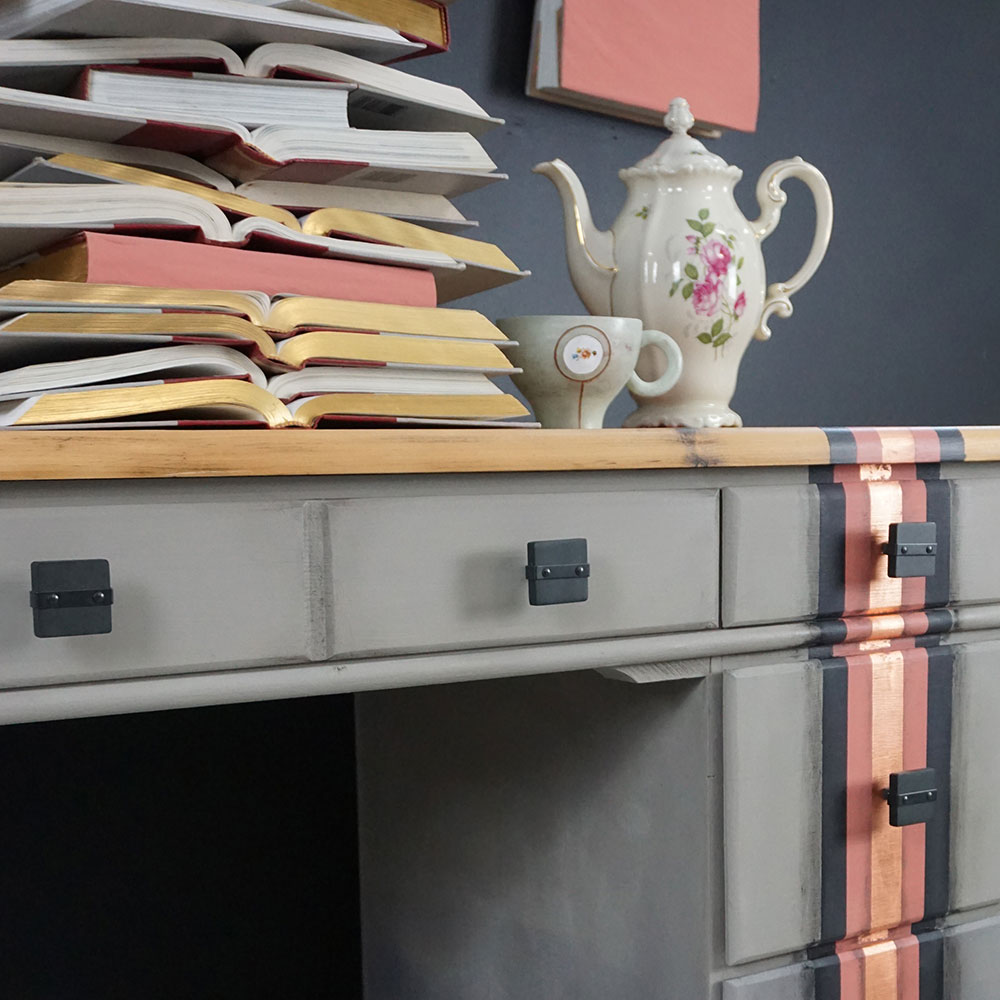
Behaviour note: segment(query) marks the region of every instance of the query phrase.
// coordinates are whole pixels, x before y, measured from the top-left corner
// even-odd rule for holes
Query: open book
[[[381,244],[445,253],[466,264],[467,268],[489,268],[520,275],[525,274],[496,246],[490,243],[441,232],[376,213],[335,207],[329,207],[310,213],[301,219],[303,233],[325,236],[371,240]]]
[[[287,336],[300,329],[326,328],[344,330],[377,331],[439,337],[452,337],[502,343],[509,339],[482,314],[473,310],[449,308],[443,309],[304,296],[269,296],[258,291],[235,291],[91,284],[85,285],[66,281],[28,280],[12,282],[0,287],[0,314],[18,312],[98,312],[117,311],[134,314],[168,312],[223,314],[244,318],[255,325]]]
[[[243,182],[262,178],[325,183],[341,182],[455,196],[504,178],[495,172],[496,166],[473,136],[464,132],[435,132],[358,129],[319,131],[284,125],[266,125],[249,132],[249,141],[235,142],[208,156],[208,164],[231,179]]]
[[[202,39],[144,38],[11,39],[0,46],[0,86],[63,95],[73,93],[80,75],[90,67],[132,68],[151,75],[156,69],[199,72],[204,75],[262,80],[278,77],[312,81],[334,81],[349,85],[346,97],[350,124],[363,127],[440,131],[465,131],[477,136],[504,122],[491,116],[461,88],[430,80],[320,45],[269,42],[256,48],[244,59],[228,46]],[[91,89],[91,99],[106,100]]]
[[[244,71],[247,76],[265,77],[299,75],[311,79],[326,79],[355,84],[357,89],[349,94],[349,111],[353,123],[363,127],[385,127],[388,121],[396,128],[450,131],[455,129],[479,135],[504,122],[492,117],[472,98],[460,88],[409,74],[393,67],[379,65],[346,53],[315,45],[273,42],[259,47],[246,58]]]
[[[10,178],[12,174],[40,160],[62,154],[75,155],[105,162],[131,166],[188,181],[223,192],[233,193],[234,185],[228,178],[190,157],[172,152],[90,140],[4,129],[0,129],[0,180]]]
[[[259,365],[238,350],[213,344],[176,344],[166,347],[142,348],[114,354],[95,354],[25,365],[0,371],[0,399],[10,399],[56,391],[66,391],[117,383],[162,382],[223,377],[245,379],[265,388],[286,401],[305,395],[335,392],[377,392],[394,394],[482,395],[501,394],[501,390],[485,372],[439,369],[432,367],[397,368],[390,366],[325,365],[275,374],[273,368]],[[0,334],[0,350],[6,347]]]
[[[240,185],[238,193],[249,199],[263,201],[274,206],[279,206],[299,215],[323,208],[333,207],[372,212],[444,231],[474,227],[478,227],[479,222],[466,218],[446,197],[401,191],[384,191],[370,188],[275,181],[256,181]]]
[[[137,379],[161,381],[227,377],[247,379],[259,386],[267,387],[267,378],[262,369],[244,354],[232,348],[210,344],[200,344],[141,349],[133,352],[38,363],[16,368],[8,368],[6,362],[0,374],[0,399],[24,398],[30,395]]]
[[[179,191],[215,205],[231,218],[268,218],[293,230],[301,231],[300,223],[294,214],[271,204],[181,178],[140,167],[67,152],[48,157],[36,157],[3,179],[12,183],[55,184],[109,183],[136,184]]]
[[[329,183],[350,177],[357,183],[447,194],[470,190],[503,178],[495,173],[495,165],[474,136],[464,132],[420,132],[269,124],[250,130],[234,120],[171,109],[158,117],[133,108],[108,106],[78,98],[0,87],[0,128],[103,142],[119,142],[212,159],[210,166],[232,179],[249,180],[265,177]]]
[[[308,256],[329,257],[423,269],[434,273],[439,301],[447,301],[512,282],[526,275],[490,244],[464,240],[468,250],[480,249],[461,262],[441,251],[370,242],[370,235],[359,239],[339,239],[298,231],[268,218],[250,217],[231,223],[222,210],[212,203],[180,191],[127,184],[22,184],[0,183],[0,264],[11,265],[84,231],[127,229],[134,233],[168,237],[193,232],[207,243]],[[433,232],[438,239],[457,240],[461,238]]]
[[[305,395],[348,392],[362,392],[390,394],[477,395],[499,395],[503,391],[487,373],[473,373],[455,370],[409,369],[390,367],[315,366],[271,376],[268,380],[267,389],[286,402]]]
[[[64,281],[21,280],[0,287],[0,316],[9,317],[0,334],[0,341],[9,340],[15,333],[54,337],[80,335],[99,338],[148,336],[165,338],[216,339],[221,343],[243,342],[263,358],[279,358],[276,340],[304,332],[324,331],[393,334],[400,338],[476,342],[493,346],[508,343],[506,336],[482,314],[472,310],[431,308],[304,296],[271,298],[259,292],[78,284]],[[494,366],[510,368],[505,358]]]
[[[211,73],[153,70],[143,67],[85,67],[72,95],[100,105],[140,111],[152,117],[169,119],[174,110],[234,122],[249,128],[278,123],[310,129],[345,129],[349,127],[348,96],[355,85],[331,81],[276,79],[260,79]]]
[[[34,395],[20,400],[0,401],[0,427],[39,427],[119,421],[123,427],[136,420],[165,419],[180,427],[237,422],[275,427],[317,427],[327,420],[422,422],[459,421],[486,422],[526,416],[528,411],[513,395],[505,394],[444,395],[349,392],[299,397],[287,404],[266,389],[247,381],[223,378],[161,384],[136,385]]]
[[[380,63],[423,51],[425,47],[385,26],[287,10],[244,0],[5,0],[0,9],[0,39],[47,35],[108,37],[119,35],[146,37],[202,38],[237,47],[253,46],[268,42],[305,42],[342,50]]]
[[[0,359],[6,367],[64,357],[68,360],[163,343],[212,342],[246,350],[255,363],[272,372],[295,370],[311,365],[353,365],[462,371],[493,375],[517,374],[517,370],[496,343],[462,339],[374,332],[356,332],[326,329],[310,330],[277,340],[250,323],[231,317],[201,318],[170,316],[160,317],[94,313],[85,315],[69,314],[20,314],[0,323]]]
[[[449,47],[449,27],[445,0],[252,0],[287,9],[376,22],[394,28],[412,39],[423,42],[433,51],[442,51]]]

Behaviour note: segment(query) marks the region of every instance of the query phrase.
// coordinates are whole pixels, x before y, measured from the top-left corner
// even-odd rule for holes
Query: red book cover
[[[401,34],[413,41],[422,42],[427,47],[422,51],[401,57],[399,61],[424,55],[435,54],[448,51],[450,47],[450,25],[447,7],[438,0],[420,0],[420,2],[434,10],[438,16],[442,41],[419,36],[401,27],[397,27]]]
[[[713,125],[747,131],[755,130],[759,96],[759,0],[713,0],[712,4],[680,0],[563,0],[559,83],[567,90],[633,107],[666,112],[671,98],[686,97],[696,119]]]
[[[271,295],[284,293],[412,306],[437,307],[436,284],[430,271],[403,267],[281,253],[273,253],[163,239],[105,233],[87,232],[78,237],[86,251],[86,279],[88,283],[180,288],[255,290]]]

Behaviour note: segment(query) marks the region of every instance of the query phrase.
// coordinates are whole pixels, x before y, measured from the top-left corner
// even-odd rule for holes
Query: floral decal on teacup
[[[744,257],[734,260],[735,238],[718,230],[710,218],[710,209],[704,208],[698,212],[698,219],[687,219],[688,226],[697,233],[686,237],[688,256],[694,258],[683,265],[683,273],[676,272],[669,293],[672,297],[679,291],[683,298],[690,302],[696,315],[707,320],[715,319],[711,326],[697,334],[697,340],[718,350],[731,340],[733,325],[743,314],[746,308],[746,293],[739,287],[743,284],[740,272],[744,264]]]
[[[589,381],[605,369],[610,359],[610,345],[602,332],[594,326],[586,325],[571,328],[562,335],[556,347],[556,360],[557,366],[563,375],[575,381]]]

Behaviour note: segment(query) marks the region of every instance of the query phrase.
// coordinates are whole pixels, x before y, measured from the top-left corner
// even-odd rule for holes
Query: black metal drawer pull
[[[925,577],[934,576],[936,569],[937,545],[936,522],[904,522],[891,524],[889,528],[889,541],[882,546],[882,551],[888,555],[888,576],[896,578],[901,577]]]
[[[30,604],[33,610],[34,630],[35,637],[61,637],[110,633],[112,629],[112,617],[113,591],[110,585],[110,569],[107,559],[32,562]]]
[[[529,603],[534,606],[581,602],[586,601],[589,595],[588,580],[590,573],[586,538],[527,542],[527,562],[525,573],[529,587]]]
[[[888,801],[890,825],[898,827],[927,822],[933,817],[938,797],[935,769],[930,768],[890,774],[889,787],[883,790],[883,797]]]

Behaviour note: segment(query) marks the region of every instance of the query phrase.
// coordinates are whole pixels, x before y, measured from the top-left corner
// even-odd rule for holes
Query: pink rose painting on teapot
[[[732,338],[733,323],[745,313],[747,300],[745,290],[741,289],[744,258],[734,259],[735,237],[717,230],[710,218],[710,209],[704,208],[698,211],[698,219],[688,219],[687,223],[698,235],[687,235],[688,254],[697,259],[684,265],[682,275],[672,279],[669,295],[673,296],[679,292],[682,298],[691,300],[695,313],[708,319],[719,316],[712,324],[710,329],[697,334],[697,342],[722,350]]]
[[[765,169],[755,189],[761,216],[751,221],[742,216],[732,192],[743,174],[687,133],[695,119],[684,99],[674,99],[664,122],[672,134],[651,155],[618,173],[627,188],[626,201],[609,232],[594,227],[585,191],[575,173],[559,159],[533,168],[554,182],[563,201],[568,266],[574,286],[591,314],[640,318],[647,329],[663,331],[676,341],[683,355],[683,374],[672,390],[656,398],[635,397],[639,408],[626,419],[626,426],[724,427],[742,425],[741,417],[730,408],[742,356],[752,339],[766,340],[770,335],[768,320],[774,314],[787,318],[792,312],[790,297],[812,277],[824,257],[832,230],[833,205],[829,187],[821,172],[798,157],[777,162]],[[761,243],[776,227],[787,198],[780,184],[789,177],[801,180],[813,195],[816,207],[816,229],[808,257],[797,273],[786,281],[766,285]],[[656,352],[644,349],[636,370],[647,381],[659,377],[664,361]]]

